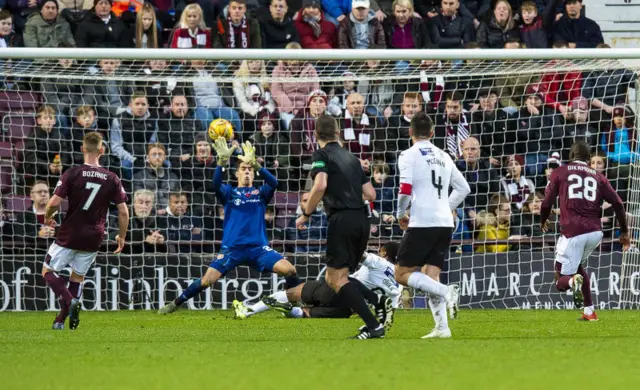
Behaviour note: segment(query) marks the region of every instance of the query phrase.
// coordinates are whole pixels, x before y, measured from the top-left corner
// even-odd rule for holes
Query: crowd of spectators
[[[525,247],[542,247],[540,241],[526,243],[524,239],[557,233],[557,226],[544,233],[538,229],[540,206],[548,176],[568,159],[568,150],[575,140],[586,140],[594,150],[591,166],[607,175],[625,199],[630,166],[637,156],[634,112],[628,104],[628,92],[638,74],[621,66],[612,70],[584,72],[557,70],[572,64],[555,60],[538,65],[544,72],[511,73],[498,76],[458,76],[453,70],[463,67],[461,61],[384,64],[373,60],[348,64],[283,60],[275,62],[251,61],[212,64],[205,61],[151,60],[137,66],[110,58],[87,64],[64,59],[51,64],[52,74],[86,71],[80,83],[52,76],[34,80],[15,80],[3,75],[2,89],[41,93],[42,104],[34,114],[34,128],[24,141],[12,165],[19,180],[13,194],[6,190],[2,197],[29,196],[29,207],[19,212],[0,212],[0,231],[4,240],[24,241],[26,247],[55,238],[55,229],[42,225],[43,207],[62,173],[72,165],[82,163],[81,138],[89,130],[103,133],[107,152],[100,163],[122,177],[130,196],[131,219],[128,251],[135,253],[162,251],[183,253],[214,250],[209,241],[221,239],[224,212],[214,197],[211,178],[217,162],[205,131],[212,119],[223,118],[233,125],[236,143],[249,140],[255,144],[262,164],[278,176],[280,193],[296,193],[294,204],[277,204],[265,215],[271,239],[285,239],[291,252],[319,252],[323,245],[308,240],[325,240],[327,220],[322,208],[315,212],[305,230],[295,228],[295,216],[309,197],[311,156],[318,147],[314,137],[315,118],[326,112],[339,119],[343,146],[359,157],[377,192],[372,208],[371,236],[392,239],[402,236],[395,217],[398,154],[410,146],[409,122],[418,111],[429,113],[436,123],[433,142],[451,155],[471,186],[472,192],[457,212],[455,238],[477,240],[451,249],[458,251],[496,252]],[[0,3],[0,47],[197,48],[376,49],[423,49],[427,60],[429,49],[606,48],[599,26],[584,15],[582,0],[420,0],[292,0],[168,1],[10,1]],[[401,77],[410,69],[422,69],[429,75],[418,81]],[[231,84],[215,81],[214,72],[231,72],[237,76]],[[616,230],[607,204],[603,220],[611,238]],[[345,79],[337,83],[313,81],[329,71]],[[360,80],[357,73],[383,70],[386,77]],[[495,239],[522,243],[481,243]],[[118,225],[111,222],[111,237]]]

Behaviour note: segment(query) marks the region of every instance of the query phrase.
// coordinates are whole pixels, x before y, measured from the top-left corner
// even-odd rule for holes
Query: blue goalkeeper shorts
[[[254,246],[250,247],[233,248],[223,247],[216,259],[211,262],[209,266],[217,270],[224,275],[238,266],[245,265],[250,267],[260,272],[272,272],[275,264],[280,260],[284,258],[280,253],[267,246]]]

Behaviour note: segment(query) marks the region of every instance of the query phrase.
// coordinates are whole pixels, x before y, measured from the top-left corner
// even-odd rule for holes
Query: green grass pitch
[[[576,322],[578,311],[463,310],[458,320],[449,322],[455,337],[449,340],[420,340],[434,324],[428,310],[399,311],[393,329],[384,340],[345,340],[355,333],[360,323],[356,318],[345,320],[297,320],[280,318],[277,313],[268,313],[243,321],[233,320],[231,311],[199,312],[181,311],[170,316],[159,316],[151,312],[84,312],[79,330],[53,331],[49,329],[54,315],[50,313],[0,313],[0,389],[79,389],[305,389],[579,389],[640,389],[640,311],[601,311],[599,323]]]

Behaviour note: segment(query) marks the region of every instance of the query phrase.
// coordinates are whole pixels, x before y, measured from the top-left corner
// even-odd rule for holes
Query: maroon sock
[[[567,275],[563,275],[557,280],[556,285],[558,291],[563,292],[569,290],[570,287],[569,282],[571,280],[572,276]]]
[[[69,304],[62,299],[58,300],[60,307],[60,311],[57,316],[56,315],[55,321],[60,323],[64,323],[69,313]]]
[[[578,272],[583,278],[583,282],[581,290],[583,294],[584,298],[584,307],[593,306],[592,295],[590,288],[590,279],[587,272],[586,272],[582,266],[580,266],[578,270]]]
[[[71,294],[74,298],[79,299],[81,295],[82,291],[82,283],[70,281],[68,287],[68,289]]]
[[[44,274],[44,278],[47,283],[56,296],[64,300],[66,304],[69,304],[73,298],[66,286],[66,281],[58,276],[55,272],[48,272]]]

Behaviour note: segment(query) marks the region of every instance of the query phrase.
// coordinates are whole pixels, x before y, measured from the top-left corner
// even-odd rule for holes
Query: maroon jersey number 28
[[[126,202],[127,198],[119,178],[113,173],[102,167],[85,164],[71,168],[63,174],[55,189],[54,194],[68,200],[69,207],[60,227],[56,240],[57,244],[66,248],[80,251],[97,252],[104,238],[106,216],[110,203],[118,204]]]
[[[560,222],[563,235],[568,238],[595,231],[601,230],[602,203],[603,199],[613,205],[622,203],[621,199],[614,190],[606,177],[582,162],[575,162],[557,168],[553,173],[546,191],[545,200],[543,206],[549,206],[555,202],[556,197],[559,196],[560,210]]]

